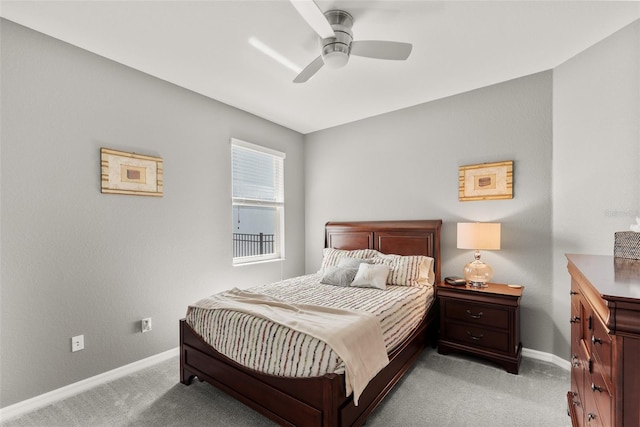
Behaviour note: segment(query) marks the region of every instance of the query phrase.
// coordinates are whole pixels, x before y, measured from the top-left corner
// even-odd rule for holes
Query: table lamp
[[[487,287],[486,283],[490,281],[493,276],[493,270],[489,265],[480,260],[480,250],[500,250],[501,223],[486,223],[477,222],[473,223],[457,223],[457,249],[475,249],[475,259],[465,265],[463,272],[465,280],[473,287]]]

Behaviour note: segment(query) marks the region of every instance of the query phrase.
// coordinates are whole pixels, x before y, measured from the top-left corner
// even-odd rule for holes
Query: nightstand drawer
[[[509,329],[509,313],[507,310],[496,308],[486,305],[468,302],[454,301],[449,300],[445,302],[444,314],[447,320],[457,320],[476,325],[480,325],[503,329]]]
[[[446,339],[479,347],[495,350],[506,353],[514,350],[509,348],[509,334],[505,332],[494,331],[486,328],[474,327],[469,325],[450,322],[446,325],[446,329],[444,334]]]

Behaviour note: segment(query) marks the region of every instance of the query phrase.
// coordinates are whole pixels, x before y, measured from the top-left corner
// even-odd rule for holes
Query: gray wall
[[[554,317],[561,319],[569,313],[570,303],[567,294],[570,279],[566,267],[565,253],[588,253],[613,255],[614,232],[629,230],[629,225],[635,222],[635,217],[640,215],[640,21],[637,21],[554,69],[553,93],[554,125],[553,171],[554,299],[553,303]],[[562,322],[562,340],[569,342],[569,324]],[[563,356],[567,357],[569,350],[567,346]]]
[[[304,269],[303,135],[6,21],[1,21],[2,84],[1,157],[1,403],[3,407],[178,346],[178,319],[183,317],[190,302],[232,286],[245,287],[266,280],[301,274]],[[286,152],[285,168],[287,260],[282,269],[278,262],[232,268],[230,154],[231,136]],[[100,194],[100,150],[102,146],[164,158],[164,197],[158,198]],[[85,335],[85,351],[70,352],[70,337],[80,334]],[[153,332],[137,333],[140,318],[153,317]]]
[[[484,253],[482,257],[494,267],[494,281],[526,285],[522,305],[522,340],[525,347],[569,359],[569,281],[564,253],[613,254],[613,232],[627,230],[640,212],[640,20],[632,24],[554,69],[546,72],[309,135],[306,139],[306,271],[318,269],[323,238],[322,225],[329,220],[443,218],[443,275],[461,275],[461,266],[471,258],[469,251],[456,250],[456,221],[498,221],[503,224],[502,251]],[[459,165],[514,159],[514,200],[459,203],[457,199],[457,169]]]
[[[321,262],[323,242],[323,223],[334,220],[415,219],[443,219],[442,265],[443,275],[461,275],[464,264],[473,259],[473,252],[456,249],[456,221],[497,221],[502,223],[502,251],[483,251],[483,259],[495,269],[494,282],[523,284],[525,288],[522,304],[522,340],[525,347],[552,353],[555,324],[549,309],[552,291],[551,270],[551,248],[552,73],[548,71],[429,103],[307,135],[305,155],[306,197],[306,271],[316,271]],[[503,160],[514,160],[514,198],[509,200],[458,202],[458,166]]]
[[[482,253],[495,270],[495,281],[524,284],[522,335],[524,346],[568,358],[568,285],[564,252],[611,253],[614,231],[626,229],[640,209],[640,65],[640,26],[637,22],[552,71],[545,72],[302,137],[297,133],[3,20],[1,24],[2,117],[0,138],[1,230],[0,406],[5,406],[175,347],[178,342],[177,319],[183,316],[188,303],[219,290],[315,271],[320,264],[324,222],[332,220],[443,218],[443,274],[456,276],[473,254],[455,248],[456,221],[500,221],[503,225],[502,251]],[[248,266],[231,267],[231,235],[229,141],[230,136],[285,151],[287,262]],[[164,157],[166,193],[162,199],[99,194],[99,150],[102,146]],[[459,203],[457,196],[457,170],[459,165],[514,159],[514,200]],[[70,336],[85,334],[86,350],[70,353]],[[144,334],[136,332],[140,318],[153,316],[154,331]]]

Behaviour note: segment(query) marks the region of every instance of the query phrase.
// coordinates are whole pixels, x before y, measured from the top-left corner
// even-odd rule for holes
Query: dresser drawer
[[[446,325],[445,338],[454,341],[488,349],[495,350],[506,353],[514,350],[509,348],[509,334],[506,332],[502,332],[480,327],[475,327],[471,325],[451,322]]]
[[[567,411],[572,423],[572,427],[582,427],[583,423],[584,416],[583,409],[582,405],[580,401],[580,396],[574,391],[569,391],[567,394]]]
[[[568,396],[568,410],[572,419],[573,427],[579,427],[583,425],[584,415],[584,407],[581,394],[583,389],[582,385],[584,372],[582,368],[572,367],[571,376],[571,387]],[[571,416],[571,411],[574,414]]]
[[[576,391],[583,390],[584,382],[584,372],[589,370],[589,363],[585,356],[583,356],[583,352],[578,349],[574,353],[572,345],[571,368],[571,375],[572,381],[576,387]]]
[[[602,423],[608,424],[611,419],[612,397],[606,384],[601,373],[602,366],[596,361],[592,362],[593,372],[591,375],[587,375],[587,384],[585,384],[585,393],[592,393],[598,412],[603,419],[608,421]]]
[[[591,340],[591,353],[597,360],[600,366],[600,371],[610,385],[612,377],[611,364],[612,356],[612,341],[603,324],[598,320],[594,318],[592,335],[588,338]]]
[[[599,412],[597,407],[595,403],[595,397],[593,393],[589,389],[585,389],[585,392],[581,399],[583,406],[584,425],[591,427],[610,426],[609,420],[603,418]]]
[[[463,321],[470,324],[494,327],[494,328],[507,329],[509,326],[509,312],[504,309],[497,308],[487,305],[470,302],[456,301],[448,300],[444,308],[445,312],[444,314],[447,320],[452,320]]]
[[[572,299],[571,304],[570,320],[571,337],[572,341],[571,342],[572,348],[574,345],[578,346],[582,338],[582,331],[584,320],[582,316],[582,306],[579,299]]]

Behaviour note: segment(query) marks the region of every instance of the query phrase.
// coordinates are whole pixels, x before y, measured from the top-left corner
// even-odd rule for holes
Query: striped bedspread
[[[320,340],[264,319],[231,310],[217,310],[195,307],[197,303],[188,307],[186,321],[205,341],[219,352],[245,367],[268,374],[289,377],[308,377],[319,376],[329,373],[344,373],[344,364],[333,350]],[[330,307],[366,311],[375,315],[380,321],[386,349],[389,353],[408,336],[420,322],[434,299],[433,287],[387,286],[385,290],[335,286],[320,284],[320,274],[310,274],[275,283],[253,287],[249,291],[268,295],[291,303],[319,305]]]

